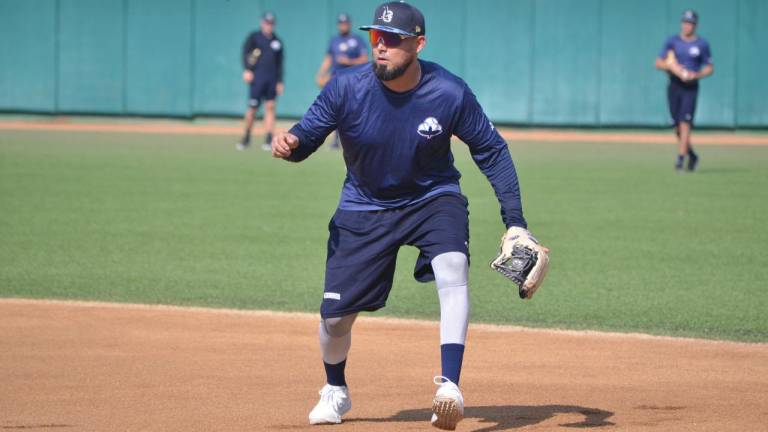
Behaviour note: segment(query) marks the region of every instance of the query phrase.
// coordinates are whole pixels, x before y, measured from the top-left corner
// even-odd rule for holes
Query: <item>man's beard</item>
[[[376,63],[375,58],[372,63],[373,69],[376,77],[382,81],[390,81],[401,77],[412,63],[415,57],[410,57],[405,63],[399,66],[388,69],[386,65],[380,65]]]

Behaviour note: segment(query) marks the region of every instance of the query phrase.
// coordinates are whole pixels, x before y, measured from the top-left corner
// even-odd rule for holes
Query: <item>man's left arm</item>
[[[476,98],[469,88],[465,87],[464,94],[454,132],[456,136],[468,145],[472,158],[491,184],[501,207],[501,217],[507,228],[514,226],[526,228],[527,224],[523,215],[518,179],[516,172],[507,144],[495,129],[483,111]]]
[[[704,66],[700,71],[694,74],[694,79],[701,79],[709,76],[713,74],[714,70],[711,57],[711,53],[710,48],[707,42],[703,47],[701,55]]]
[[[491,268],[499,272],[516,284],[520,298],[530,299],[543,282],[549,267],[548,249],[539,244],[538,240],[527,230],[527,224],[523,216],[517,174],[507,144],[495,129],[485,114],[471,91],[466,86],[454,134],[469,146],[473,159],[492,185],[500,204],[502,218],[507,228],[501,239],[499,254],[490,264]]]
[[[283,64],[284,50],[284,46],[280,40],[281,46],[280,44],[280,49],[276,54],[276,64],[277,86],[277,93],[282,94],[284,86],[283,85]]]

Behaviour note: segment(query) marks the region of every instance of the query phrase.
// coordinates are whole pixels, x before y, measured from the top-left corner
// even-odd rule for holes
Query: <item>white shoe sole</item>
[[[315,418],[317,419],[309,419],[309,424],[312,425],[334,424],[338,424],[342,423],[342,420],[334,421],[336,420],[323,419],[319,419]]]
[[[437,418],[432,422],[432,426],[444,430],[455,430],[457,424],[463,417],[459,410],[456,400],[451,398],[435,398],[433,401],[432,411]]]

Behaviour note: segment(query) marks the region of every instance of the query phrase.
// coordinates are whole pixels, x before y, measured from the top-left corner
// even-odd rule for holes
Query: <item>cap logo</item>
[[[383,12],[381,17],[379,17],[380,20],[387,23],[391,22],[393,17],[393,11],[392,11],[387,7],[389,6],[385,6],[385,8]]]
[[[415,30],[414,32],[418,34],[419,33],[421,32],[421,27],[417,25],[415,26]]]

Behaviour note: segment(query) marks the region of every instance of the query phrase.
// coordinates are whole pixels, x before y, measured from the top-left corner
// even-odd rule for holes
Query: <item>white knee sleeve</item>
[[[433,259],[431,263],[435,276],[440,303],[441,316],[440,325],[441,344],[465,344],[470,308],[468,289],[468,260],[466,254],[459,252],[448,252],[439,255]]]
[[[329,364],[337,364],[346,359],[351,345],[351,328],[358,314],[353,314],[338,318],[332,318],[320,321],[319,337],[323,361]]]

